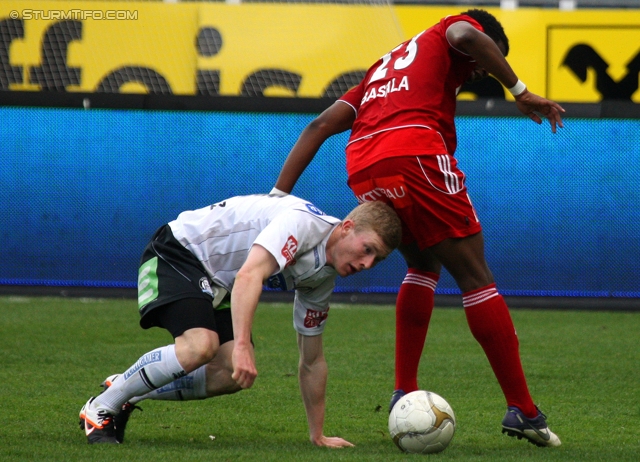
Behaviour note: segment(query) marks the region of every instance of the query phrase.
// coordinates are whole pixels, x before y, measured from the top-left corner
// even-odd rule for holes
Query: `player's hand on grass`
[[[353,444],[339,437],[327,437],[322,435],[319,440],[315,441],[312,440],[313,444],[320,447],[338,448],[349,447],[354,447]]]
[[[232,362],[233,368],[232,379],[236,381],[241,388],[249,388],[252,386],[257,375],[257,370],[251,352],[248,348],[236,345],[233,350],[232,355]]]
[[[520,111],[538,124],[542,123],[541,115],[548,119],[551,125],[552,132],[555,133],[558,126],[562,128],[564,127],[561,115],[565,111],[558,103],[541,97],[527,90],[515,97],[517,106]]]

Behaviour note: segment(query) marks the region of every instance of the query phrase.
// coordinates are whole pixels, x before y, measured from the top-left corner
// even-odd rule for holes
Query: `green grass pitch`
[[[143,353],[173,341],[167,333],[156,328],[145,332],[139,326],[135,300],[0,297],[0,460],[5,461],[275,461],[383,461],[429,459],[476,461],[640,461],[640,313],[512,309],[520,341],[522,358],[535,402],[547,413],[550,426],[564,444],[558,449],[540,448],[501,434],[499,426],[505,410],[503,397],[482,352],[468,330],[462,308],[435,308],[420,371],[420,386],[446,397],[456,412],[458,427],[452,443],[442,454],[428,456],[404,455],[394,446],[387,433],[388,402],[393,385],[394,310],[390,306],[332,305],[324,339],[329,375],[325,435],[341,436],[357,445],[353,448],[334,450],[313,447],[308,441],[307,426],[297,384],[297,351],[289,304],[260,304],[255,322],[254,337],[259,375],[253,388],[233,395],[192,402],[145,401],[131,417],[124,445],[88,445],[78,425],[77,413],[88,397],[100,392],[99,383],[108,375],[123,371]]]

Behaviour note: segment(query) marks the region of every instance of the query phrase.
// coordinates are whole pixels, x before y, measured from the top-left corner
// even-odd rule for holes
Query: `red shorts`
[[[384,159],[350,176],[348,183],[359,202],[379,200],[391,205],[397,212],[403,224],[403,245],[416,242],[420,249],[432,246],[448,238],[459,238],[469,236],[480,232],[482,228],[467,192],[464,173],[458,169],[456,158],[447,154],[438,154]]]

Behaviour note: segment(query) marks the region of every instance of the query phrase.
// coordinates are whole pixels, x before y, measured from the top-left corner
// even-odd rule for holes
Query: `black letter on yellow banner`
[[[67,68],[67,58],[68,46],[72,41],[81,39],[82,33],[82,23],[79,21],[60,21],[49,26],[44,35],[41,46],[41,66],[30,68],[30,83],[41,85],[41,90],[66,91],[67,85],[79,85],[81,68]]]
[[[219,53],[223,43],[222,37],[219,31],[212,27],[202,27],[199,31],[196,41],[196,48],[199,56],[206,57],[212,57]],[[202,70],[198,69],[196,75],[196,94],[201,95],[209,95],[214,96],[219,94],[220,80],[220,72],[216,70]]]
[[[0,90],[8,90],[11,83],[23,83],[22,66],[11,66],[9,52],[12,41],[17,38],[24,38],[24,24],[22,19],[8,19],[0,21]]]
[[[463,83],[460,93],[466,92],[474,94],[478,98],[487,98],[505,100],[505,95],[504,90],[502,85],[499,81],[492,77],[488,77],[481,80]]]
[[[589,68],[593,69],[596,75],[596,89],[602,95],[602,99],[618,99],[631,101],[632,95],[638,90],[638,78],[640,71],[640,52],[627,64],[628,74],[617,82],[610,77],[607,71],[609,65],[591,46],[584,44],[578,44],[570,49],[562,63],[564,65],[568,67],[579,80],[584,83],[587,78],[587,71]]]
[[[129,66],[125,66],[112,71],[97,85],[96,92],[105,93],[118,93],[122,85],[133,82],[139,83],[145,86],[149,93],[158,94],[172,94],[171,88],[167,80],[159,73],[152,69],[145,67]]]
[[[279,69],[264,69],[251,74],[247,77],[243,83],[241,91],[242,96],[264,96],[264,91],[271,87],[283,87],[291,91],[296,94],[302,78],[300,74],[294,73]]]
[[[358,85],[364,77],[366,73],[366,70],[357,70],[351,72],[343,73],[336,78],[327,86],[323,92],[322,97],[333,98],[339,98],[351,88]]]

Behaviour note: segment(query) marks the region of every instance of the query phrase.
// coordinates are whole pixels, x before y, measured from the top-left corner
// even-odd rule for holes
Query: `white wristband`
[[[508,89],[509,91],[514,97],[519,95],[523,93],[526,89],[526,85],[520,80],[518,80],[516,84],[512,87]]]
[[[289,194],[285,192],[278,189],[274,187],[270,192],[269,195],[282,196],[280,197],[285,196]]]

